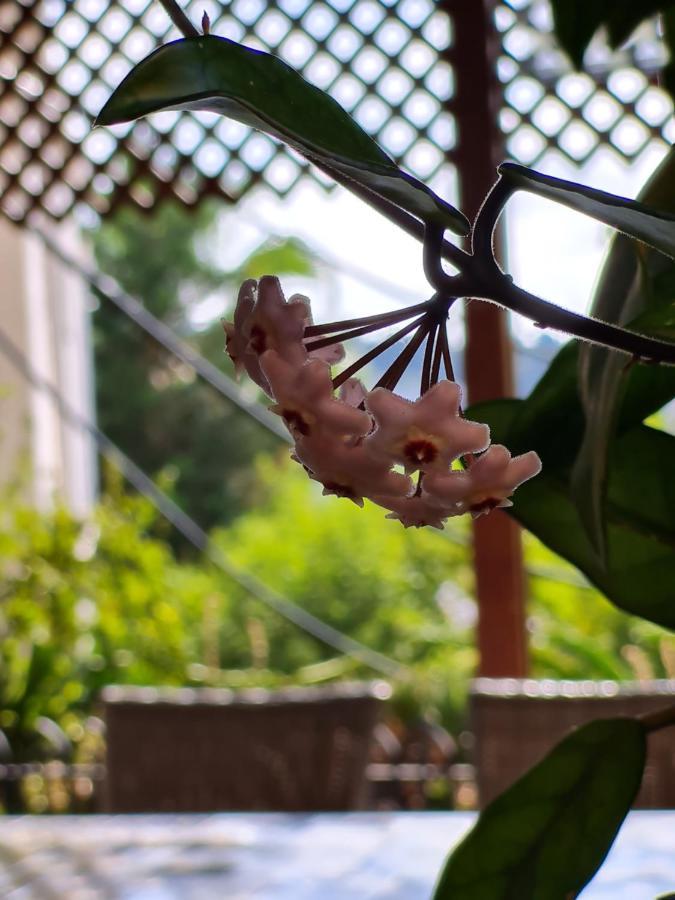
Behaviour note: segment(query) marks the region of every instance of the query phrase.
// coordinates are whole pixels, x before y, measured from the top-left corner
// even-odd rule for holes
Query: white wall
[[[68,406],[79,416],[89,421],[94,419],[87,288],[80,276],[50,255],[37,236],[0,218],[0,328],[20,351],[35,374],[55,388]],[[64,418],[57,402],[44,390],[29,384],[0,350],[0,483],[11,483],[24,475],[30,499],[43,509],[58,499],[65,501],[75,514],[85,517],[95,500],[96,471],[96,450],[88,432]],[[60,224],[56,235],[71,253],[81,253],[76,231],[71,226]]]

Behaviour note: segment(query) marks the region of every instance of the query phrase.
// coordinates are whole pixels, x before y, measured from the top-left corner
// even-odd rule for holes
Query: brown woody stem
[[[419,304],[390,312],[377,314],[370,316],[351,319],[317,325],[310,325],[305,328],[304,334],[305,338],[331,334],[342,329],[349,329],[372,325],[376,326],[373,331],[412,317],[418,313],[429,309],[433,304],[433,299]]]
[[[651,733],[665,728],[675,726],[675,705],[655,712],[642,715],[637,718],[643,725],[647,733]]]
[[[427,392],[432,384],[432,363],[438,329],[438,326],[434,326],[429,332],[425,349],[425,353],[422,368],[420,384],[420,396]]]
[[[358,359],[358,360],[333,379],[333,386],[335,390],[366,365],[398,341],[423,323],[425,316],[421,316],[404,327]]]
[[[438,252],[438,268],[435,273],[445,294],[486,300],[518,313],[545,327],[549,327],[588,341],[630,354],[638,361],[675,365],[675,344],[653,339],[595,319],[574,313],[529,293],[514,285],[510,277],[502,272],[493,257],[491,247],[492,233],[510,191],[501,178],[486,198],[475,225],[473,240],[474,256],[443,240],[442,229],[436,241]],[[423,242],[428,229],[422,221],[367,187],[347,177],[322,160],[308,155],[311,162],[405,231]],[[176,26],[187,38],[200,37],[199,33],[174,0],[159,0]],[[459,269],[459,276],[448,276],[440,265],[440,257],[448,260]]]
[[[434,327],[433,321],[423,317],[418,330],[405,348],[380,379],[375,386],[375,388],[383,387],[391,391],[395,388],[423,341],[430,329]]]
[[[200,37],[200,34],[196,27],[192,25],[189,19],[178,4],[173,0],[160,0],[161,4],[171,19],[174,24],[186,38]]]

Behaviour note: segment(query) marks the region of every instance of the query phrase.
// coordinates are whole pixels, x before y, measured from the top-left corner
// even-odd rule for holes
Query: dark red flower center
[[[432,442],[426,439],[421,438],[411,440],[406,443],[403,448],[403,455],[407,461],[415,465],[428,464],[434,461],[438,455],[438,449]]]
[[[499,498],[487,498],[479,502],[469,506],[469,511],[475,514],[489,512],[498,507],[502,500]]]
[[[310,425],[298,410],[292,409],[282,409],[280,414],[293,434],[296,432],[304,436],[308,435],[310,432]]]
[[[334,482],[322,482],[326,491],[339,497],[355,500],[361,496],[356,493],[352,487]]]
[[[258,325],[253,325],[250,334],[250,347],[258,355],[262,354],[267,348],[267,338],[266,333],[263,328]]]

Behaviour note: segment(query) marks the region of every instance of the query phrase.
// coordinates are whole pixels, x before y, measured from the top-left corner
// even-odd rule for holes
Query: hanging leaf
[[[302,241],[296,238],[291,237],[280,240],[271,239],[265,241],[248,256],[231,278],[236,283],[241,283],[250,278],[258,279],[269,272],[273,272],[280,276],[284,274],[291,274],[308,277],[316,274],[315,258],[312,250]]]
[[[513,163],[503,163],[499,168],[499,173],[517,189],[522,189],[562,204],[574,210],[588,215],[608,225],[617,230],[637,239],[671,257],[675,257],[675,215],[655,210],[637,201],[631,200],[603,191],[587,187],[577,183],[542,174]]]
[[[672,0],[642,0],[638,3],[633,0],[617,0],[610,4],[607,15],[607,24],[611,46],[615,49],[625,43],[639,25],[644,21],[651,18],[669,6],[673,5]]]
[[[616,0],[551,0],[554,28],[556,36],[561,46],[570,57],[576,68],[581,68],[585,51],[593,36],[608,15]]]
[[[640,424],[626,430],[614,441],[608,467],[607,530],[607,563],[602,564],[582,524],[579,512],[571,496],[569,478],[573,454],[569,449],[581,436],[582,413],[576,398],[553,413],[533,394],[541,415],[539,427],[530,415],[529,400],[500,400],[476,405],[467,411],[467,416],[490,425],[493,442],[506,444],[515,454],[534,448],[542,458],[543,470],[538,476],[522,485],[513,496],[514,506],[508,511],[548,547],[573,564],[612,602],[622,610],[675,630],[675,483],[672,478],[672,461],[675,457],[675,437]],[[564,397],[565,391],[554,391],[550,382],[547,391],[550,398]],[[573,433],[556,429],[568,426]]]
[[[645,732],[641,722],[631,719],[617,718],[590,722],[566,737],[542,760],[484,810],[475,826],[449,857],[435,890],[434,900],[559,900],[575,897],[594,875],[607,854],[639,788],[645,761]]]
[[[519,404],[517,413],[512,415],[508,425],[508,445],[522,453],[535,443],[547,469],[553,468],[570,469],[578,452],[582,437],[584,425],[583,411],[579,400],[578,369],[579,342],[571,341],[562,347],[528,398]],[[661,409],[675,395],[675,367],[647,365],[635,365],[629,370],[619,411],[616,434],[620,435],[640,424],[649,416]],[[506,429],[500,424],[499,433],[503,435]]]
[[[585,417],[584,435],[572,472],[572,494],[579,508],[583,524],[602,561],[606,551],[604,506],[606,489],[607,459],[628,372],[626,356],[601,347],[585,343],[579,350],[579,389]],[[624,235],[615,235],[595,292],[591,313],[596,318],[642,331],[659,328],[660,322],[675,318],[673,311],[656,296],[655,279],[675,280],[675,266],[670,259],[637,243]],[[640,202],[671,212],[675,210],[675,151],[670,150],[639,196]],[[638,318],[648,310],[650,314]]]
[[[675,5],[671,5],[665,10],[661,16],[661,21],[663,32],[663,40],[669,52],[669,61],[666,63],[661,72],[661,79],[662,87],[670,93],[671,97],[675,97]]]
[[[469,224],[465,217],[421,182],[399,169],[393,161],[330,96],[309,83],[279,58],[220,37],[206,36],[179,40],[161,47],[137,65],[117,88],[97,118],[96,125],[109,125],[135,119],[153,112],[168,109],[210,110],[234,119],[284,141],[317,165],[326,167],[345,179],[345,183],[356,182],[427,222],[434,222],[462,235],[468,233]]]
[[[626,356],[601,347],[588,344],[579,348],[579,390],[585,417],[583,437],[571,476],[572,495],[576,501],[584,527],[602,562],[606,551],[604,505],[606,489],[607,458],[613,433],[622,384],[629,370],[629,360]],[[638,264],[634,242],[624,235],[615,235],[609,256],[601,274],[595,303],[591,310],[593,317],[619,324],[628,324],[625,317],[628,311],[637,314],[640,310],[642,293],[637,282],[639,278]]]
[[[563,49],[567,52],[576,68],[581,68],[585,52],[596,32],[602,25],[607,28],[610,45],[614,50],[622,45],[642,22],[652,17],[656,14],[674,5],[672,0],[615,0],[551,0],[555,35]]]

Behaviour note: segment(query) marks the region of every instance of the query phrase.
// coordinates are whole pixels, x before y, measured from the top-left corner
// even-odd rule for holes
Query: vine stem
[[[434,321],[425,316],[422,321],[417,332],[411,339],[404,349],[382,376],[376,384],[374,390],[381,387],[390,391],[394,390],[428,333],[435,327]]]
[[[349,319],[318,325],[312,325],[306,326],[304,333],[305,338],[316,337],[348,329],[372,325],[384,327],[412,317],[417,313],[425,311],[431,307],[433,299],[422,303],[385,313],[375,314],[371,316]]]
[[[192,38],[201,36],[199,32],[175,0],[160,0],[161,4],[171,19],[174,24],[186,38]]]
[[[476,298],[492,302],[532,320],[542,327],[549,327],[588,341],[630,354],[637,361],[675,365],[675,345],[648,337],[565,309],[536,296],[516,286],[510,277],[501,271],[492,254],[492,233],[510,192],[500,177],[487,196],[477,218],[472,237],[472,254],[444,240],[441,230],[438,255],[451,262],[459,271],[459,275],[451,276],[443,272],[443,289],[447,296]],[[309,156],[308,160],[409,234],[423,242],[425,238],[425,223],[363,185],[338,172],[322,160]],[[188,38],[199,37],[199,33],[175,0],[159,0],[178,29]]]
[[[648,734],[665,728],[675,726],[675,705],[652,713],[648,713],[637,717],[645,729]]]
[[[421,326],[425,320],[426,315],[422,315],[412,322],[408,324],[362,356],[332,380],[334,389],[338,388],[370,362],[376,358],[412,331]]]

